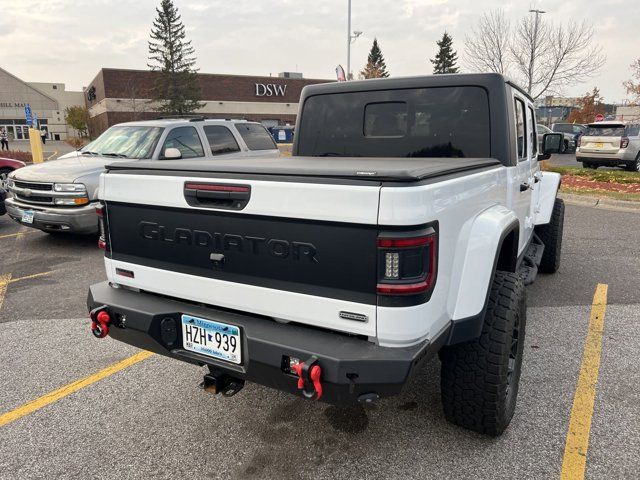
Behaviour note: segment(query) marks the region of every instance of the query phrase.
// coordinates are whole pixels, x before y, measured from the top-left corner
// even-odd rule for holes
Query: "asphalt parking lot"
[[[110,374],[92,375],[140,351],[109,339],[97,340],[90,334],[85,305],[87,285],[104,279],[101,253],[92,237],[53,236],[21,227],[5,216],[0,218],[0,385],[0,475],[1,479],[44,478],[252,478],[267,479],[440,478],[535,479],[560,477],[569,423],[576,420],[572,410],[597,284],[608,285],[601,358],[586,463],[586,478],[636,478],[640,467],[640,304],[637,293],[640,282],[640,232],[637,213],[567,206],[562,269],[554,276],[541,276],[528,290],[528,326],[518,407],[511,427],[497,440],[474,434],[444,422],[439,402],[439,361],[433,360],[423,368],[402,395],[369,407],[336,408],[249,384],[234,398],[213,397],[197,388],[203,369],[153,355]],[[7,421],[7,413],[19,411],[34,401],[43,407]],[[72,393],[53,400],[47,394],[66,386]]]

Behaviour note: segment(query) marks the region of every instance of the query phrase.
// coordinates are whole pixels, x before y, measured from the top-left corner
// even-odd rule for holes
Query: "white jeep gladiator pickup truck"
[[[524,285],[533,281],[538,271],[556,272],[560,261],[564,207],[556,195],[561,177],[539,170],[534,102],[524,92],[495,73],[384,79],[306,86],[301,97],[293,157],[198,161],[144,161],[113,163],[101,177],[99,212],[108,281],[90,287],[88,303],[94,336],[112,338],[179,360],[209,367],[202,384],[207,390],[232,396],[248,381],[330,403],[370,402],[398,393],[425,360],[440,354],[442,400],[445,418],[461,426],[495,436],[507,427],[514,413],[523,355],[526,309]],[[561,134],[546,134],[540,156],[560,151]]]

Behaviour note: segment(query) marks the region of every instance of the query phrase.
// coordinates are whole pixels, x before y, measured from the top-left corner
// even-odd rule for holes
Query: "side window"
[[[273,138],[263,126],[259,124],[247,123],[236,123],[235,125],[244,141],[250,150],[268,150],[278,148],[273,139]]]
[[[525,160],[527,156],[526,126],[524,102],[517,98],[515,100],[516,129],[516,134],[517,156],[519,160]]]
[[[639,136],[640,132],[640,125],[631,125],[627,127],[627,136],[633,136],[631,137]]]
[[[211,153],[214,155],[219,155],[241,151],[236,140],[232,133],[227,127],[221,126],[212,126],[204,126],[204,130],[211,149]]]
[[[164,153],[167,148],[177,148],[181,153],[183,158],[189,158],[204,157],[204,150],[197,131],[194,127],[186,126],[188,127],[177,127],[170,131],[162,148],[160,158],[164,159]]]
[[[536,157],[538,149],[538,145],[536,132],[535,125],[535,114],[532,108],[529,105],[528,110],[528,121],[529,143],[532,149],[532,156]]]

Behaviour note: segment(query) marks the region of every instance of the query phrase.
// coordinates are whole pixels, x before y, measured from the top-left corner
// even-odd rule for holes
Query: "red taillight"
[[[434,237],[431,235],[426,235],[424,236],[408,238],[378,238],[378,247],[387,248],[393,248],[414,247],[424,245],[426,245],[431,242]]]
[[[105,205],[98,205],[95,210],[98,218],[99,232],[98,247],[103,250],[108,250],[107,235],[105,226],[104,211]]]
[[[620,143],[620,148],[627,148],[629,143],[629,138],[627,137],[622,137]]]
[[[378,295],[385,295],[396,296],[421,294],[430,290],[435,282],[437,267],[437,235],[434,229],[430,228],[428,233],[409,237],[405,236],[401,237],[389,236],[380,237],[377,242],[379,263],[377,291]]]

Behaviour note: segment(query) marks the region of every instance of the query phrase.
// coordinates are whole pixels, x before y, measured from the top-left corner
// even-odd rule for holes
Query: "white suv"
[[[589,124],[583,136],[579,138],[576,154],[576,160],[582,163],[584,168],[596,168],[600,166],[622,166],[631,171],[640,171],[640,123],[635,122],[627,124],[617,121],[605,121]]]

